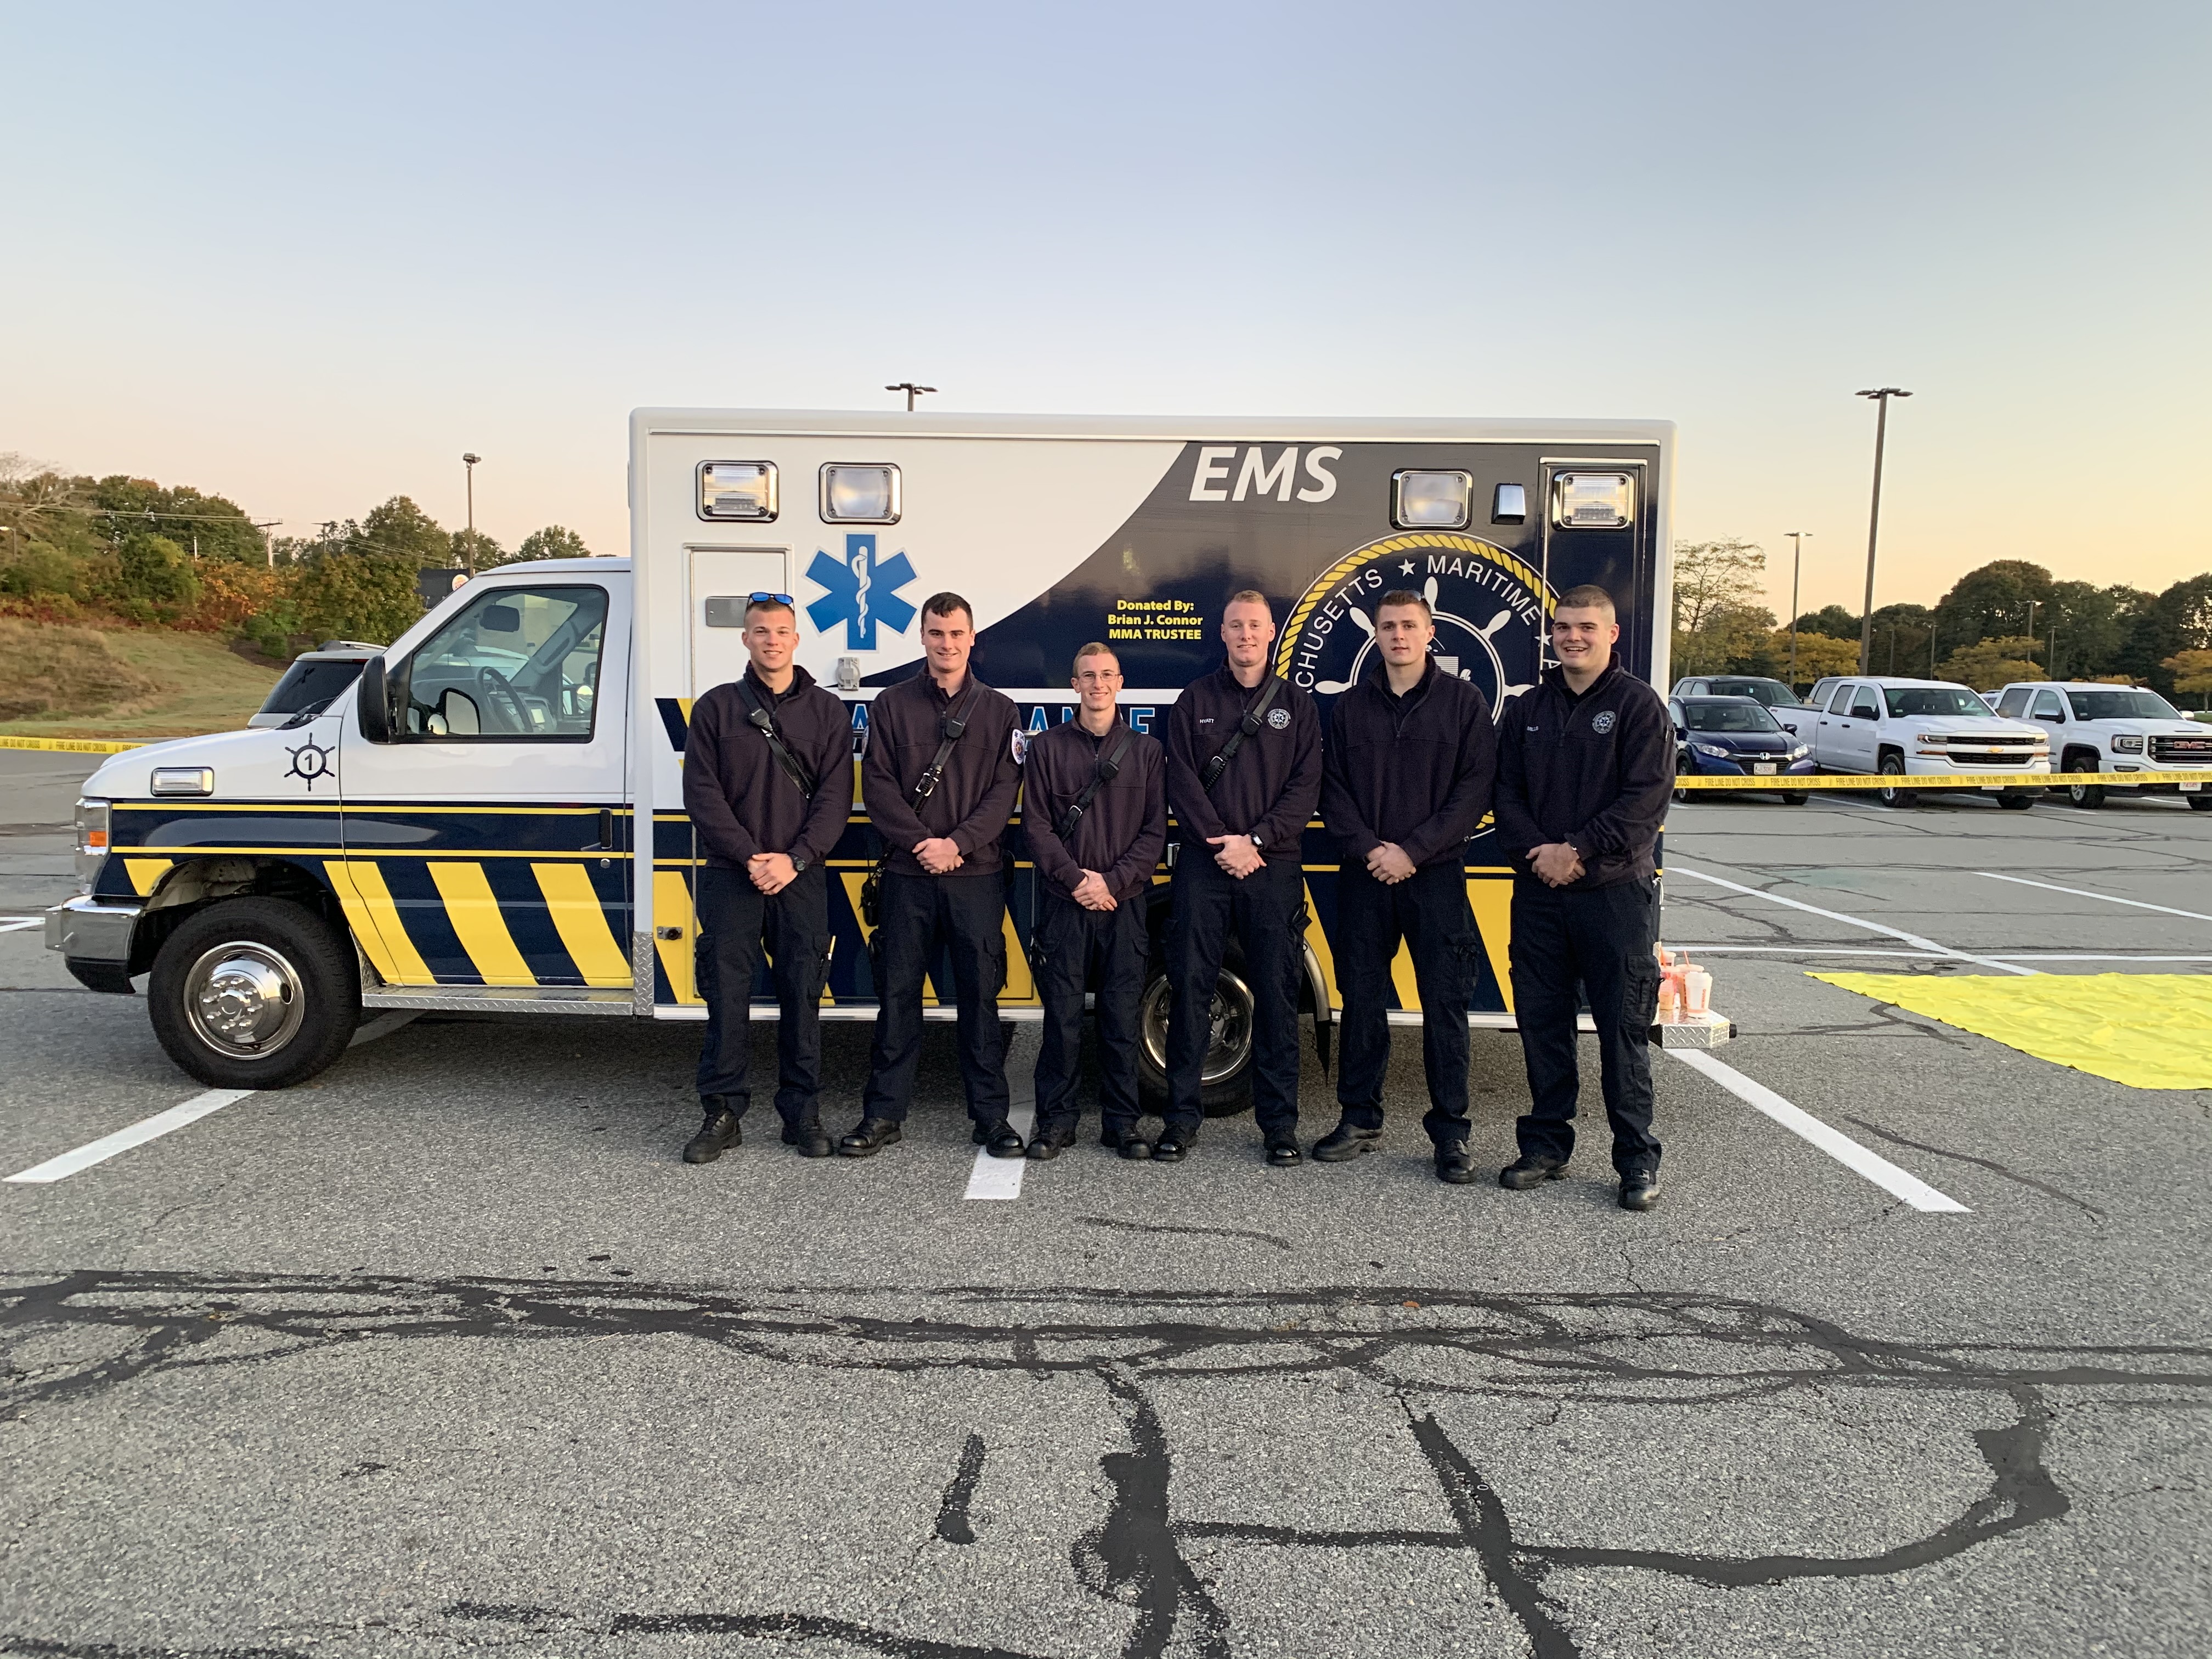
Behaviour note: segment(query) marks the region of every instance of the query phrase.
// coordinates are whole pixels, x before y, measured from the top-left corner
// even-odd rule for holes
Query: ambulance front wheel
[[[217,901],[188,917],[165,939],[153,963],[148,990],[152,1025],[165,1051],[185,1073],[211,1086],[242,1089],[280,1089],[315,1076],[343,1054],[359,1022],[359,988],[350,947],[325,921],[301,905],[278,898],[246,896]]]
[[[1212,1039],[1201,1066],[1200,1105],[1206,1117],[1226,1117],[1249,1110],[1251,1105],[1254,1008],[1250,990],[1241,972],[1242,963],[1225,963],[1218,977],[1212,1007]],[[1148,982],[1140,1004],[1139,1026],[1139,1082],[1144,1107],[1148,1112],[1162,1113],[1168,1100],[1166,1063],[1170,994],[1168,977],[1161,973]]]

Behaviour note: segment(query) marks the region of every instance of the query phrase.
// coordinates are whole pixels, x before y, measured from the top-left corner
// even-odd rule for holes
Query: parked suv
[[[2212,730],[2185,718],[2155,691],[2128,686],[2084,683],[2031,682],[2008,684],[1996,697],[1999,714],[2047,726],[2050,744],[2063,773],[2204,769],[2212,780]],[[2212,811],[2212,790],[2194,781],[2174,785],[2111,786],[2133,794],[2182,793],[2193,810]],[[2106,786],[2075,783],[2068,788],[2075,805],[2092,809],[2104,805]]]
[[[270,693],[262,708],[248,720],[249,728],[283,727],[313,718],[356,683],[364,663],[382,653],[384,647],[353,641],[325,641],[322,646],[295,659]]]
[[[1705,675],[1679,678],[1669,695],[1670,700],[1694,697],[1748,697],[1767,707],[1784,729],[1796,733],[1808,711],[1802,705],[1791,687],[1780,680],[1762,677],[1742,675]]]
[[[1999,718],[1972,689],[1954,683],[1883,677],[1830,677],[1816,682],[1808,698],[1814,757],[1823,771],[1917,776],[2014,772],[2047,775],[2051,770],[2049,737],[2044,726]],[[2008,809],[2032,806],[2039,790],[1983,786]],[[1913,789],[1884,787],[1878,792],[1885,805],[1901,808],[1915,805]]]

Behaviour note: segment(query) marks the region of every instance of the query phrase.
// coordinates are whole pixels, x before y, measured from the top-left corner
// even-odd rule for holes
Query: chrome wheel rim
[[[1218,975],[1211,1004],[1212,1037],[1201,1066],[1201,1085],[1211,1086],[1231,1078],[1249,1063],[1254,1036],[1253,1001],[1249,986],[1235,971],[1224,968]],[[1147,988],[1140,1013],[1139,1035],[1149,1062],[1164,1074],[1167,1067],[1166,1049],[1171,1000],[1170,983],[1164,976]]]
[[[241,940],[222,944],[203,953],[188,969],[183,989],[184,1012],[195,1036],[210,1048],[231,1059],[265,1059],[281,1051],[297,1034],[305,1016],[304,987],[297,969],[279,951],[259,942]]]

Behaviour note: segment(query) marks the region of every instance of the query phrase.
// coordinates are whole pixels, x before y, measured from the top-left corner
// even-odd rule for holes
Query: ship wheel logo
[[[330,775],[330,759],[335,750],[317,744],[311,740],[298,747],[287,749],[292,761],[287,775],[304,780],[311,793],[316,780]]]

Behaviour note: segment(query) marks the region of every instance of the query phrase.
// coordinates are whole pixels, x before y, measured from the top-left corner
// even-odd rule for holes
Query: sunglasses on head
[[[793,603],[792,596],[786,593],[757,591],[749,595],[749,603],[771,601],[788,605]]]

